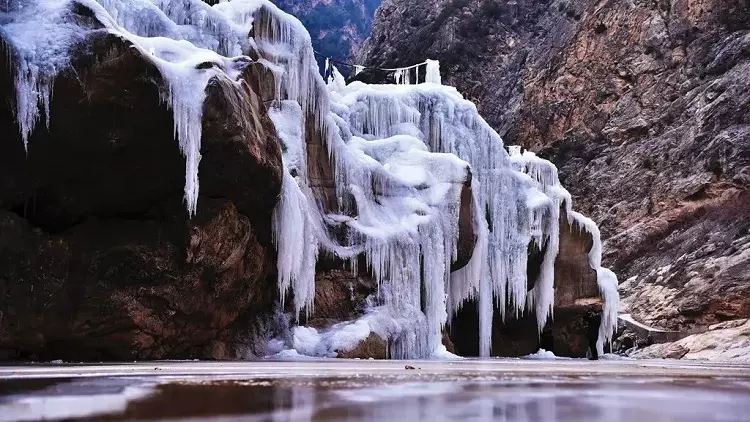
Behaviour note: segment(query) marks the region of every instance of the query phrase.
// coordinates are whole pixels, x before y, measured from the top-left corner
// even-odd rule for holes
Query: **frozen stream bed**
[[[0,420],[81,419],[98,420],[285,421],[472,421],[659,421],[750,421],[750,365],[660,361],[607,360],[596,362],[577,360],[512,360],[408,361],[309,360],[288,362],[274,361],[220,363],[216,362],[155,362],[124,364],[37,364],[0,367]]]

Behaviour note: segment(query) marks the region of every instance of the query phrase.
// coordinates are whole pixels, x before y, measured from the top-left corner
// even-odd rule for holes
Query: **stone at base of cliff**
[[[350,351],[344,352],[338,352],[337,357],[339,358],[354,359],[388,359],[388,342],[376,334],[372,332],[368,337],[361,342],[358,346]],[[447,330],[443,330],[443,335],[442,342],[448,352],[455,355],[456,351]]]
[[[339,352],[337,358],[358,359],[367,359],[371,358],[376,359],[387,359],[387,353],[388,347],[387,342],[372,332],[367,338],[360,343],[357,347],[350,351],[346,352]]]
[[[630,352],[629,356],[635,358],[655,358],[701,360],[736,361],[750,362],[750,320],[744,319],[715,325],[709,332],[689,336],[677,342],[651,345],[643,349]]]

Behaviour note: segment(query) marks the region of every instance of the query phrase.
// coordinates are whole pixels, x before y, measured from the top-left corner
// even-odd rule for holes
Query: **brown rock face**
[[[198,213],[190,220],[183,203],[185,164],[174,136],[172,113],[160,100],[161,75],[118,38],[93,32],[74,59],[75,72],[62,74],[55,82],[49,130],[41,123],[30,140],[26,155],[12,113],[14,90],[9,62],[3,61],[0,77],[0,92],[4,100],[0,105],[0,359],[38,358],[87,360],[189,358],[233,358],[232,333],[244,321],[269,314],[276,299],[275,252],[270,242],[271,213],[277,200],[282,176],[280,145],[258,97],[249,87],[241,89],[216,78],[210,83],[204,113]]]
[[[318,264],[316,279],[316,288],[313,314],[309,320],[305,321],[307,325],[317,328],[327,328],[338,322],[355,320],[363,314],[366,300],[368,296],[377,292],[377,284],[366,274],[355,275],[349,270],[343,270],[344,264],[338,260],[324,260]]]
[[[745,0],[676,0],[630,1],[559,0],[502,2],[490,0],[431,0],[420,2],[385,0],[377,15],[372,36],[359,55],[362,61],[375,65],[407,65],[429,58],[441,60],[444,81],[477,103],[481,114],[504,136],[506,142],[530,148],[557,165],[564,185],[572,192],[577,208],[601,225],[606,265],[614,268],[623,284],[621,290],[626,307],[639,320],[672,330],[692,329],[728,319],[748,317],[747,299],[750,295],[750,245],[747,192],[750,187],[750,27],[750,4]]]
[[[560,228],[560,249],[555,265],[555,308],[575,308],[585,304],[587,299],[598,298],[599,294],[596,271],[591,268],[588,255],[593,246],[593,239],[585,230],[576,223],[568,224],[565,217],[561,215]]]
[[[722,321],[746,318],[750,315],[750,237],[750,219],[744,218],[750,209],[750,192],[733,190],[724,191],[720,198],[696,201],[664,214],[661,218],[639,224],[623,234],[612,239],[610,243],[631,261],[627,269],[640,276],[622,282],[620,289],[630,311],[647,323],[672,330],[703,329]],[[631,242],[631,236],[643,236],[644,242]]]
[[[347,358],[352,359],[356,358],[365,359],[371,358],[378,359],[386,359],[388,352],[388,345],[387,341],[372,333],[353,350],[346,352],[339,352],[337,357],[342,358]]]
[[[473,221],[475,221],[474,210],[472,199],[472,190],[471,181],[467,181],[463,186],[460,197],[459,220],[459,235],[457,243],[457,260],[451,264],[451,271],[456,271],[466,266],[470,261],[473,254],[477,239],[477,235],[474,231]]]

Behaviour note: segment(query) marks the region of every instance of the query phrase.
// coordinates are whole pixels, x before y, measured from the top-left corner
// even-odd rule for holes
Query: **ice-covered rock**
[[[189,215],[195,214],[198,204],[204,106],[208,84],[221,83],[242,90],[247,82],[241,76],[251,65],[264,68],[266,79],[258,87],[270,99],[266,105],[284,147],[284,174],[280,197],[273,215],[273,239],[278,251],[278,286],[282,301],[292,291],[296,315],[313,313],[316,262],[323,253],[348,261],[354,272],[364,263],[379,285],[379,315],[389,315],[382,336],[388,338],[392,358],[426,357],[441,351],[443,326],[466,299],[479,299],[480,355],[489,356],[494,304],[508,304],[516,315],[529,308],[535,311],[539,332],[550,318],[554,300],[554,264],[558,254],[561,215],[590,234],[594,243],[589,255],[605,304],[599,336],[599,347],[612,336],[618,303],[616,276],[601,266],[601,244],[596,224],[573,211],[570,196],[560,184],[555,166],[531,153],[513,149],[509,155],[499,135],[480,117],[475,106],[451,87],[441,86],[438,63],[432,61],[397,75],[402,85],[369,86],[358,81],[346,86],[336,72],[327,86],[319,74],[309,35],[301,23],[264,0],[231,0],[211,7],[197,0],[66,0],[14,0],[2,6],[2,34],[15,68],[16,115],[25,147],[42,114],[47,120],[54,79],[62,72],[74,70],[69,60],[89,31],[102,31],[122,39],[157,69],[162,78],[161,99],[172,109],[175,139],[186,161],[184,195]],[[348,349],[373,332],[360,319],[323,334],[301,326],[294,329],[294,346],[303,353],[322,355],[333,353],[341,342]],[[477,240],[468,264],[452,272],[452,264],[457,260],[462,193],[471,186],[473,208],[471,225]],[[532,290],[527,279],[528,252],[530,244],[545,252]],[[425,72],[426,84],[406,83],[421,81],[418,72]],[[73,13],[82,7],[87,13]]]
[[[532,0],[502,1],[383,0],[371,35],[358,56],[360,64],[376,67],[405,65],[431,57],[442,61],[444,81],[470,96],[491,126],[499,129],[507,142],[519,143],[553,161],[565,176],[565,184],[577,202],[576,207],[601,225],[605,264],[614,268],[622,279],[634,279],[621,294],[635,318],[662,329],[689,332],[731,318],[750,318],[750,241],[747,211],[750,207],[750,65],[750,8],[745,0],[705,0],[702,7],[691,7],[692,2],[673,1],[668,13],[654,2],[574,0],[549,3]],[[669,264],[673,269],[663,274],[655,274]]]
[[[600,338],[602,343],[612,335],[617,306],[616,282],[606,270],[599,271],[601,247],[597,227],[572,210],[569,195],[560,185],[554,165],[529,153],[510,158],[499,136],[482,120],[473,104],[463,99],[455,89],[430,83],[371,86],[357,82],[345,86],[335,70],[326,91],[305,72],[295,68],[281,78],[282,100],[297,100],[307,113],[298,126],[308,128],[310,121],[323,125],[322,140],[329,153],[338,212],[327,212],[315,204],[314,193],[304,176],[316,163],[301,163],[299,158],[311,155],[295,153],[289,156],[302,189],[288,192],[307,195],[308,209],[314,216],[306,223],[315,227],[320,248],[357,264],[356,256],[364,255],[377,281],[391,292],[389,305],[400,312],[424,312],[426,326],[420,328],[402,345],[395,341],[394,356],[425,356],[436,347],[449,312],[459,308],[463,300],[477,296],[481,303],[482,356],[489,354],[493,301],[512,303],[517,313],[528,307],[536,308],[539,330],[548,320],[553,301],[554,261],[558,251],[559,215],[561,211],[595,238],[590,258],[591,267],[600,273],[600,289],[607,298],[609,315],[605,317]],[[450,263],[456,258],[457,216],[459,185],[472,181],[476,211],[474,224],[478,245],[469,264],[450,275]],[[526,260],[530,242],[547,247],[539,281],[527,295]],[[282,67],[309,62],[310,51],[295,47],[302,60],[296,63],[285,56],[278,58],[276,52],[284,49],[288,40],[269,36],[261,41],[269,53],[267,59]],[[277,238],[294,237],[291,243],[300,244],[304,230],[298,225],[277,224]],[[300,298],[295,294],[297,310],[310,303],[310,288],[304,287]],[[309,143],[310,136],[295,138],[301,143],[288,146],[288,151],[302,151]],[[344,230],[347,234],[342,242],[329,234]],[[424,285],[425,295],[423,307],[419,279]],[[285,28],[290,22],[280,18],[277,24]],[[288,120],[276,122],[281,128],[290,126]],[[311,262],[307,257],[300,256],[298,262]]]
[[[174,135],[174,113],[159,96],[169,88],[151,53],[135,47],[115,30],[104,28],[93,9],[76,2],[54,2],[62,8],[56,16],[11,15],[16,7],[43,7],[29,1],[0,3],[0,98],[0,282],[0,359],[129,360],[177,358],[234,358],[232,326],[246,314],[250,322],[263,319],[277,299],[273,277],[276,254],[271,243],[271,217],[282,183],[281,149],[274,128],[254,87],[254,75],[244,71],[241,81],[220,75],[208,81],[201,110],[201,182],[197,213],[190,219],[184,205],[185,161]],[[61,56],[49,103],[50,128],[46,128],[44,107],[40,106],[41,120],[29,137],[26,152],[16,117],[17,77],[22,49],[43,61],[42,67],[52,64],[39,50],[62,42],[67,27],[75,35],[74,44],[57,51]],[[26,38],[11,38],[12,26],[32,17],[39,23]],[[39,46],[22,44],[43,37]]]

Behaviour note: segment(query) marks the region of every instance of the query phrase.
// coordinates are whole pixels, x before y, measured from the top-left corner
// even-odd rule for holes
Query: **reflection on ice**
[[[521,422],[542,421],[671,422],[750,421],[750,367],[740,365],[659,361],[632,361],[516,360],[465,360],[453,362],[419,361],[410,362],[342,360],[239,362],[167,362],[120,365],[35,365],[0,368],[0,421],[84,418],[88,420],[150,420],[314,422],[331,421]]]
[[[85,417],[101,414],[124,412],[130,402],[146,397],[151,393],[151,385],[122,380],[103,380],[96,379],[75,382],[68,385],[53,385],[43,390],[40,394],[35,396],[5,397],[0,396],[0,421],[25,421],[54,420]],[[62,394],[56,393],[61,389],[66,392]]]
[[[273,412],[273,420],[286,422],[335,420],[378,421],[415,421],[512,422],[561,421],[579,422],[598,421],[616,422],[637,421],[683,422],[728,421],[750,421],[750,397],[747,392],[720,392],[688,387],[677,387],[663,384],[609,383],[570,383],[510,384],[489,382],[460,384],[451,383],[390,385],[360,389],[339,390],[330,394],[317,394],[312,388],[291,388],[291,394],[296,400],[305,404],[305,413],[299,407]]]
[[[407,398],[422,397],[437,395],[444,395],[459,391],[459,386],[454,383],[442,383],[409,383],[394,385],[388,385],[369,388],[339,390],[335,391],[335,395],[345,401],[363,403],[367,403]]]

